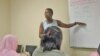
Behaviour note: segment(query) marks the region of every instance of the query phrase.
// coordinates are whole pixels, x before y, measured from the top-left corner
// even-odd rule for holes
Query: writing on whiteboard
[[[97,2],[99,0],[75,0],[71,1],[71,4],[72,6],[81,5],[89,4]]]

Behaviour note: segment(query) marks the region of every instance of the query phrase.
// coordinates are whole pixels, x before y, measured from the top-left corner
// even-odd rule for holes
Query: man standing
[[[54,26],[58,26],[64,28],[68,28],[72,27],[76,25],[87,25],[84,23],[80,22],[76,22],[68,24],[66,24],[60,21],[61,20],[56,20],[52,18],[53,14],[53,10],[50,8],[46,8],[45,13],[45,18],[47,19],[40,24],[39,32],[39,36],[40,38],[44,36],[45,35],[47,34],[44,34],[44,31],[49,27]],[[46,33],[49,34],[51,32]]]

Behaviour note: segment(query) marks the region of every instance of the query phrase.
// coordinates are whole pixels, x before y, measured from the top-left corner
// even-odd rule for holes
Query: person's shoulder
[[[57,20],[55,21],[59,21],[61,20]]]
[[[54,20],[58,22],[56,23],[62,22],[59,20]]]
[[[56,20],[58,25],[62,24],[61,23],[61,21],[60,20]]]
[[[51,52],[56,54],[54,55],[61,56],[69,56],[67,55],[62,51],[60,50],[54,50]]]
[[[45,19],[43,20],[42,21],[42,22],[46,22],[46,19]]]
[[[46,23],[46,20],[42,20],[41,24]]]
[[[32,56],[37,56],[43,53],[43,48],[41,47],[37,47],[33,53]]]
[[[43,25],[43,22],[44,24],[46,20],[44,20],[39,24],[42,25]]]

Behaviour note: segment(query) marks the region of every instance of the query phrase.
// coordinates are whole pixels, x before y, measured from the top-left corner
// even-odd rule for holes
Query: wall
[[[56,19],[60,20],[65,23],[68,23],[68,1],[66,0],[10,0],[11,2],[11,32],[16,35],[17,35],[19,40],[19,44],[27,45],[25,44],[35,45],[39,46],[40,40],[38,35],[39,31],[39,27],[40,23],[44,20],[44,12],[45,8],[48,8],[49,7],[53,9],[54,10],[54,14],[53,18]],[[61,28],[63,32],[63,37],[62,50],[66,53],[68,53],[72,56],[89,56],[90,52],[91,52],[96,49],[84,49],[70,48],[69,43],[69,36],[68,29],[65,29]]]
[[[10,10],[9,12],[10,9],[9,4],[9,0],[0,0],[0,37],[1,37],[5,34],[9,33],[10,31],[10,14],[9,16]]]

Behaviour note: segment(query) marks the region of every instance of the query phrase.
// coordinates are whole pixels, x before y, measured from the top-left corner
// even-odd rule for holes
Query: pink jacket
[[[16,36],[9,34],[7,36],[6,34],[0,42],[0,56],[18,56],[20,55],[16,52],[17,46],[17,41]]]

